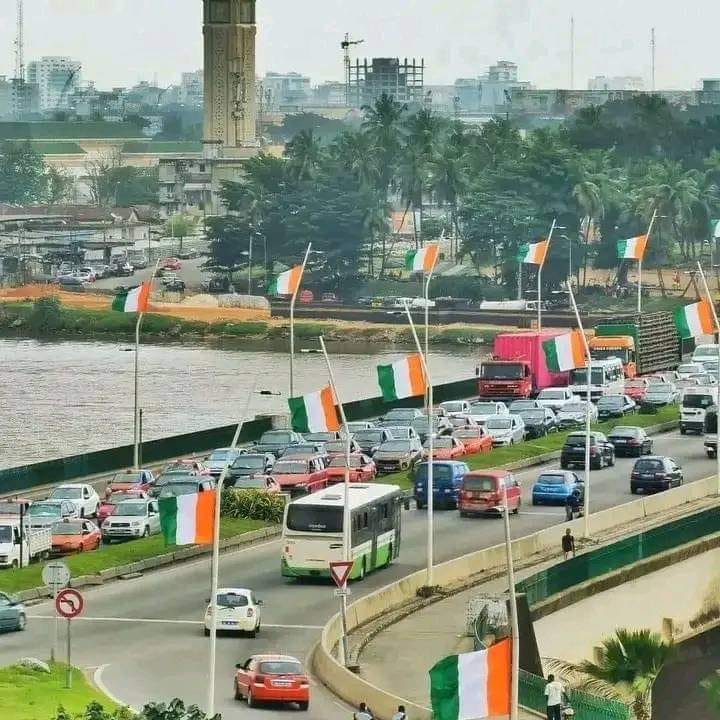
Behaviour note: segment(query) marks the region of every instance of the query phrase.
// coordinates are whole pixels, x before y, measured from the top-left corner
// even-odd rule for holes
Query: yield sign
[[[331,577],[339,588],[345,587],[349,575],[353,566],[353,561],[336,561],[329,563]]]

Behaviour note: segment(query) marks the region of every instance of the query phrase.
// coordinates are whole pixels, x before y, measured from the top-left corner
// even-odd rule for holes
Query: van
[[[458,500],[462,479],[469,470],[468,466],[465,462],[449,461],[434,461],[433,466],[433,494],[434,508],[444,507],[454,509],[458,508]],[[415,468],[413,474],[414,496],[418,510],[427,506],[428,499],[427,476],[428,462],[421,462]]]
[[[705,424],[705,418],[707,409],[717,403],[718,397],[718,387],[705,387],[699,386],[685,388],[682,395],[680,411],[680,428],[681,434],[685,434],[689,431],[695,432],[699,434],[703,433]]]
[[[514,513],[518,512],[521,505],[521,486],[513,474],[507,471],[492,471],[480,470],[466,473],[462,480],[459,495],[458,507],[462,517],[489,513],[496,514],[502,514],[504,507],[503,488],[506,488],[508,509]]]
[[[706,361],[713,361],[717,362],[718,358],[720,355],[720,345],[716,344],[701,344],[696,346],[691,358],[692,362],[697,362],[702,363]]]
[[[601,396],[623,394],[624,388],[624,370],[621,358],[608,358],[603,360],[591,360],[590,375],[590,383],[591,399],[596,402]],[[586,367],[570,371],[569,386],[573,394],[584,400],[587,395],[587,379],[588,375]]]

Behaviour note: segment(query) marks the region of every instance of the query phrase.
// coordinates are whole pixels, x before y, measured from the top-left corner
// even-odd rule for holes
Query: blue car
[[[543,472],[538,478],[532,488],[532,505],[548,504],[565,505],[567,498],[577,490],[580,494],[580,498],[584,498],[584,484],[574,472],[563,470]]]
[[[467,463],[452,461],[441,461],[435,460],[433,464],[433,499],[435,508],[445,507],[453,509],[457,508],[459,495],[462,479],[469,470]],[[418,510],[424,508],[428,502],[427,481],[428,462],[421,462],[415,468],[413,474],[414,496]]]

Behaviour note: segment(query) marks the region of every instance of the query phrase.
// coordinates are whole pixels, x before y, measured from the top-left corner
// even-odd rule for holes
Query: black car
[[[434,436],[450,435],[453,431],[454,427],[447,418],[441,417],[433,416],[432,424]],[[430,424],[427,416],[423,416],[412,421],[411,427],[415,430],[422,443],[427,439]]]
[[[256,453],[272,453],[277,457],[287,448],[293,445],[304,444],[304,439],[300,434],[290,430],[269,430],[262,435],[259,441],[254,444],[252,449]]]
[[[392,433],[388,430],[384,428],[369,428],[371,429],[359,430],[353,434],[353,438],[360,446],[363,452],[369,454],[373,454],[378,447],[392,438]]]
[[[525,410],[519,413],[525,424],[526,434],[526,438],[537,438],[546,436],[549,432],[556,432],[558,429],[556,415],[550,408],[540,408]]]
[[[227,486],[233,486],[240,478],[249,477],[260,474],[261,475],[269,474],[275,462],[275,456],[271,453],[248,453],[240,456],[233,461],[229,468],[227,482]]]
[[[174,279],[164,284],[164,290],[176,292],[184,292],[186,288],[186,285],[184,281],[178,279]]]
[[[600,420],[617,417],[622,417],[635,411],[636,409],[636,402],[626,395],[607,395],[600,398],[597,403],[598,417]]]
[[[647,434],[643,428],[634,426],[616,426],[608,435],[609,442],[613,444],[616,456],[633,456],[638,457],[651,454],[653,449],[653,441]]]
[[[666,456],[650,456],[637,459],[632,470],[630,480],[630,491],[634,494],[641,490],[645,492],[666,490],[683,484],[683,471],[674,459]]]
[[[615,449],[604,434],[597,432],[590,432],[590,465],[592,469],[601,469],[606,466],[612,467],[615,463]],[[584,432],[573,432],[568,435],[561,451],[561,468],[566,469],[573,465],[584,466],[586,437]]]

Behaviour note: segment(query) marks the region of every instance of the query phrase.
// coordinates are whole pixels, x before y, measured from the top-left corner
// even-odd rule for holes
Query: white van
[[[681,434],[685,434],[689,431],[697,432],[699,434],[703,434],[706,412],[708,408],[717,403],[718,399],[718,386],[699,386],[685,388],[682,395],[680,411],[680,428]]]
[[[624,373],[622,359],[614,357],[601,360],[592,360],[590,371],[590,388],[592,401],[596,401],[604,395],[619,395],[624,393]],[[569,387],[572,393],[582,399],[586,399],[587,393],[587,368],[571,370],[569,378]]]
[[[692,362],[699,362],[701,363],[705,361],[712,360],[717,361],[720,354],[720,345],[716,344],[701,344],[696,346],[692,356]]]

